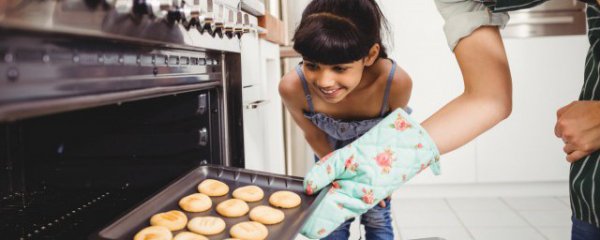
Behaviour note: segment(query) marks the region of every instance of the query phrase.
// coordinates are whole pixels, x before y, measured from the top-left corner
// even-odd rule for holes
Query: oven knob
[[[169,10],[171,10],[173,6],[173,1],[171,0],[152,0],[148,2],[151,2],[152,15],[157,18],[165,18],[168,14]]]
[[[122,14],[126,14],[131,13],[133,8],[134,2],[133,0],[116,0],[114,3],[114,8],[117,13]]]
[[[249,15],[246,13],[244,13],[243,16],[244,17],[243,22],[243,26],[242,24],[243,29],[243,33],[249,33],[251,29],[251,23],[250,25]]]
[[[219,36],[221,39],[223,36],[224,24],[223,17],[223,13],[224,9],[223,5],[217,4],[216,6],[216,10],[217,10],[215,15],[213,29],[213,37],[215,36]]]
[[[170,22],[180,22],[186,26],[190,26],[187,23],[190,17],[190,15],[191,9],[186,5],[184,1],[180,0],[173,0],[171,9],[168,10],[167,19]]]
[[[234,14],[233,10],[227,10],[227,18],[224,24],[223,32],[224,32],[226,36],[230,39],[233,38],[234,34],[234,28],[235,24],[234,19]]]
[[[132,4],[132,12],[137,15],[141,15],[150,14],[152,13],[152,5],[155,0],[133,0]]]
[[[200,22],[199,18],[201,14],[201,9],[200,5],[192,5],[188,7],[187,6],[184,14],[188,15],[184,17],[184,21],[181,23],[183,24],[185,28],[189,30],[191,27],[198,26]]]
[[[244,32],[243,27],[243,13],[240,11],[237,12],[236,23],[234,27],[234,34],[240,39]]]
[[[197,28],[202,33],[206,32],[211,35],[212,35],[215,29],[214,20],[215,22],[214,5],[212,0],[206,0],[199,3],[201,3],[200,14],[198,17],[199,24]]]
[[[198,30],[202,33],[206,32],[212,36],[215,30],[214,18],[212,13],[205,13],[204,15],[200,15],[199,17],[199,21]]]

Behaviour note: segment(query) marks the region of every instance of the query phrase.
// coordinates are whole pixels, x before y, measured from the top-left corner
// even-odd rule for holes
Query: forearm
[[[464,92],[421,124],[434,140],[442,154],[449,152],[465,144],[506,118],[510,114],[512,107],[512,93],[511,78],[506,55],[497,27],[480,27],[469,36],[461,40],[455,49],[455,54],[463,76],[465,88]]]
[[[487,97],[468,93],[464,93],[452,101],[422,123],[422,125],[430,135],[436,144],[441,154],[452,151],[462,146],[489,129],[507,117],[509,113],[507,105],[501,101]]]

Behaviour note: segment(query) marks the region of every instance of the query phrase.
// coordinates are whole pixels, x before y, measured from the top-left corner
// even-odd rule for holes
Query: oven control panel
[[[244,11],[240,0],[81,0],[50,0],[46,1],[8,1],[5,6],[0,6],[0,30],[19,30],[70,34],[111,38],[119,38],[141,42],[161,43],[180,46],[232,52],[240,52],[239,41],[243,34],[258,31],[257,21],[256,17]]]

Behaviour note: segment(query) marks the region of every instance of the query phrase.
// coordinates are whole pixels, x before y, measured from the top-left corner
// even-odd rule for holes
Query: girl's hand
[[[380,201],[379,204],[380,207],[385,208],[387,206],[385,202],[388,201],[392,200],[391,199],[391,196],[388,197],[384,200]]]

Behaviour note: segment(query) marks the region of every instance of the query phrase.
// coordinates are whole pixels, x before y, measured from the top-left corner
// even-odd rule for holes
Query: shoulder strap
[[[295,69],[301,80],[305,96],[311,113],[314,113],[314,109],[312,101],[312,96],[311,98],[310,92],[308,88],[308,84],[304,75],[301,68],[301,64],[297,65]]]
[[[383,116],[387,112],[388,106],[388,100],[390,91],[391,83],[393,79],[395,72],[396,68],[396,64],[394,60],[390,59],[390,60],[392,63],[392,67],[389,74],[387,79],[385,91],[384,95],[383,102],[380,115]]]

